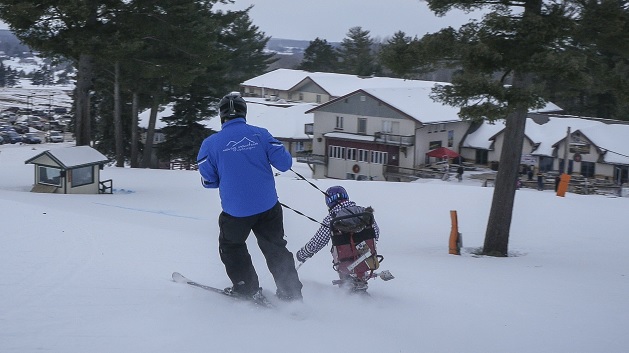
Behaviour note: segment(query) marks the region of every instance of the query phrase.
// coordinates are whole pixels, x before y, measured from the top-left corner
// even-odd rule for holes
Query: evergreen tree
[[[578,19],[578,24],[573,39],[578,50],[585,50],[587,57],[586,68],[587,78],[579,82],[567,82],[563,80],[556,80],[550,88],[551,98],[569,113],[577,115],[595,116],[600,118],[611,119],[629,120],[629,8],[626,1],[604,0],[600,1],[582,1],[582,10]]]
[[[196,93],[192,92],[189,96],[179,97],[175,103],[172,116],[161,119],[168,125],[161,130],[166,136],[166,140],[159,145],[158,156],[167,160],[179,159],[183,161],[188,169],[195,164],[199,149],[203,140],[215,131],[206,128],[201,122],[205,118],[199,113],[206,110],[208,106],[200,97],[195,97]]]
[[[13,69],[9,66],[7,66],[6,71],[5,81],[6,87],[13,87],[17,85],[20,76],[19,72],[15,69]]]
[[[407,36],[403,31],[399,31],[381,47],[379,54],[380,61],[384,67],[388,68],[392,72],[394,77],[406,78],[412,76],[417,65],[416,60],[417,55],[415,50],[418,39]]]
[[[342,73],[363,76],[371,76],[377,71],[378,67],[376,63],[376,58],[372,51],[374,43],[370,36],[368,30],[364,30],[360,27],[352,27],[348,32],[339,49],[340,64],[340,70]]]
[[[491,10],[481,22],[471,22],[456,31],[451,28],[445,29],[434,35],[426,36],[426,49],[422,54],[423,59],[434,62],[455,62],[462,67],[461,73],[453,78],[452,85],[441,86],[434,90],[434,98],[446,104],[459,107],[462,119],[479,120],[491,120],[506,119],[504,134],[508,144],[503,145],[482,254],[494,256],[508,256],[508,243],[514,203],[516,183],[524,138],[524,129],[529,109],[542,107],[545,103],[544,92],[552,71],[554,76],[570,79],[578,73],[584,62],[583,55],[565,50],[574,31],[575,25],[572,8],[566,3],[544,3],[540,0],[509,1],[428,0],[429,7],[439,16],[454,8],[467,11],[490,6]],[[506,85],[507,78],[511,78],[512,85]]]
[[[264,73],[269,64],[273,62],[272,54],[267,54],[264,50],[269,39],[252,24],[247,10],[227,13],[222,13],[218,20],[225,24],[218,39],[218,46],[224,50],[218,53],[223,59],[208,65],[205,72],[197,77],[191,84],[180,89],[176,89],[173,95],[175,102],[173,116],[161,119],[168,124],[162,130],[167,138],[159,147],[158,156],[164,159],[183,159],[188,166],[196,162],[196,157],[202,141],[213,132],[202,125],[202,121],[209,117],[217,116],[215,106],[219,99],[229,91],[237,90],[240,82]]]
[[[302,61],[296,69],[314,72],[337,72],[339,64],[339,55],[335,48],[324,39],[317,38],[313,41],[309,41],[309,46],[305,49]]]
[[[265,48],[270,38],[264,35],[257,26],[253,25],[247,10],[243,11],[236,11],[228,13],[224,13],[221,19],[225,26],[218,39],[219,44],[229,53],[225,63],[226,64],[227,84],[236,89],[241,82],[264,73],[273,62],[277,61],[272,53],[266,53]]]
[[[7,85],[7,75],[8,75],[7,71],[8,71],[5,67],[2,61],[0,59],[0,87],[6,87]]]
[[[52,71],[48,65],[44,65],[44,66],[32,73],[31,81],[33,85],[42,86],[52,85],[54,82],[54,75]]]

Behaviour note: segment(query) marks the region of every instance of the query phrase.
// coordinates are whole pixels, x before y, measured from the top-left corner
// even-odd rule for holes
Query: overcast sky
[[[331,42],[342,41],[351,27],[360,26],[365,30],[369,30],[372,38],[382,38],[391,37],[394,33],[400,30],[411,36],[416,35],[420,37],[427,33],[436,32],[442,28],[450,26],[457,28],[468,21],[472,17],[481,17],[478,13],[465,14],[461,11],[453,11],[442,17],[437,17],[428,8],[425,2],[417,0],[327,0],[307,1],[285,0],[236,0],[234,5],[237,10],[253,4],[254,6],[250,13],[253,23],[269,36],[276,38],[290,39],[313,40],[318,37]]]
[[[401,30],[410,36],[422,36],[427,33],[436,32],[442,28],[450,26],[457,28],[468,21],[472,17],[476,18],[481,17],[479,13],[466,14],[461,11],[452,11],[443,17],[437,17],[428,8],[425,2],[417,0],[325,0],[309,1],[287,0],[235,0],[235,4],[228,6],[233,9],[243,9],[250,5],[254,5],[250,13],[253,22],[268,36],[285,39],[313,40],[317,37],[332,42],[342,41],[350,28],[357,26],[369,31],[372,38],[384,39]],[[0,22],[0,28],[7,29],[6,25]],[[221,9],[227,5],[221,5]]]

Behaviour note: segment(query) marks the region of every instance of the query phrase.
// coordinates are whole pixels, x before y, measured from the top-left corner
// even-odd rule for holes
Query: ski
[[[254,300],[254,299],[232,294],[225,291],[225,290],[213,287],[198,283],[187,278],[181,274],[177,272],[173,272],[172,277],[173,281],[178,283],[182,283],[216,293],[229,297],[235,300],[245,301],[250,302],[258,306],[266,308],[274,308],[275,306],[267,299],[263,297],[261,300]]]

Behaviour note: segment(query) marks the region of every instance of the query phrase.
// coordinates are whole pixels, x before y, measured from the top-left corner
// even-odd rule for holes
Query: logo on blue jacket
[[[229,151],[238,152],[252,149],[259,144],[251,140],[246,137],[245,137],[240,140],[241,141],[235,142],[236,141],[231,141],[227,144],[225,149],[222,151]]]

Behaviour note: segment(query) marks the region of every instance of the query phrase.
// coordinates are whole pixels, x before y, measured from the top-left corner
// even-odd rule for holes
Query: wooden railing
[[[326,163],[326,156],[322,155],[317,155],[309,153],[302,153],[298,152],[297,154],[296,152],[296,161],[300,163],[317,164],[321,165],[325,165]]]
[[[170,162],[170,166],[169,169],[174,170],[198,170],[198,166],[197,163],[190,163],[185,161],[179,160],[175,160]]]
[[[109,180],[99,181],[99,194],[113,194],[113,180],[111,179],[107,179]]]

